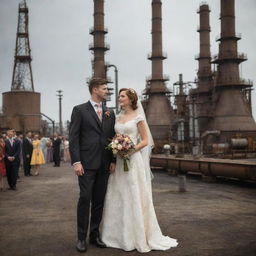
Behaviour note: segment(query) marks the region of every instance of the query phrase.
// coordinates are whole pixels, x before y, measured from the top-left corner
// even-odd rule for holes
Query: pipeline
[[[174,170],[180,173],[187,173],[191,172],[196,173],[200,173],[204,176],[218,177],[219,176],[239,179],[243,180],[247,180],[256,181],[256,162],[245,160],[236,160],[222,159],[204,158],[200,158],[196,159],[191,157],[181,158],[177,158],[174,156],[168,156],[161,154],[155,154],[151,156],[151,166],[161,167],[167,170]]]

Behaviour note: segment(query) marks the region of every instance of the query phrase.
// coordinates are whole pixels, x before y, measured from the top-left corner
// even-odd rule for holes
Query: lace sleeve
[[[136,124],[137,124],[141,121],[145,121],[145,119],[142,115],[138,114],[140,115],[136,116],[135,121],[136,119]]]

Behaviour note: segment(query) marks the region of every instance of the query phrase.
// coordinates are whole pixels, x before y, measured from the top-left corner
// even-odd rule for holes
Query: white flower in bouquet
[[[122,148],[123,148],[121,144],[118,144],[117,148],[118,150],[122,150]]]

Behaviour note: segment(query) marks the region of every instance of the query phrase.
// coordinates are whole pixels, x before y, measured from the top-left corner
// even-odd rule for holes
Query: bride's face
[[[126,91],[122,91],[119,95],[118,99],[120,107],[126,107],[131,105],[131,102],[129,98],[126,93]]]

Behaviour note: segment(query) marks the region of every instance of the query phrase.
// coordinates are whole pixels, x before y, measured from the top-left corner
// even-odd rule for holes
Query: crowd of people
[[[60,162],[70,162],[69,147],[69,141],[65,136],[61,136],[56,133],[51,137],[42,137],[38,134],[29,131],[24,134],[16,134],[15,129],[10,129],[0,135],[0,191],[5,191],[4,178],[7,177],[7,181],[9,186],[9,190],[16,190],[17,181],[20,177],[20,169],[23,168],[25,177],[34,176],[38,176],[39,174],[40,167],[46,163],[51,163],[52,161],[54,167],[60,167]]]

